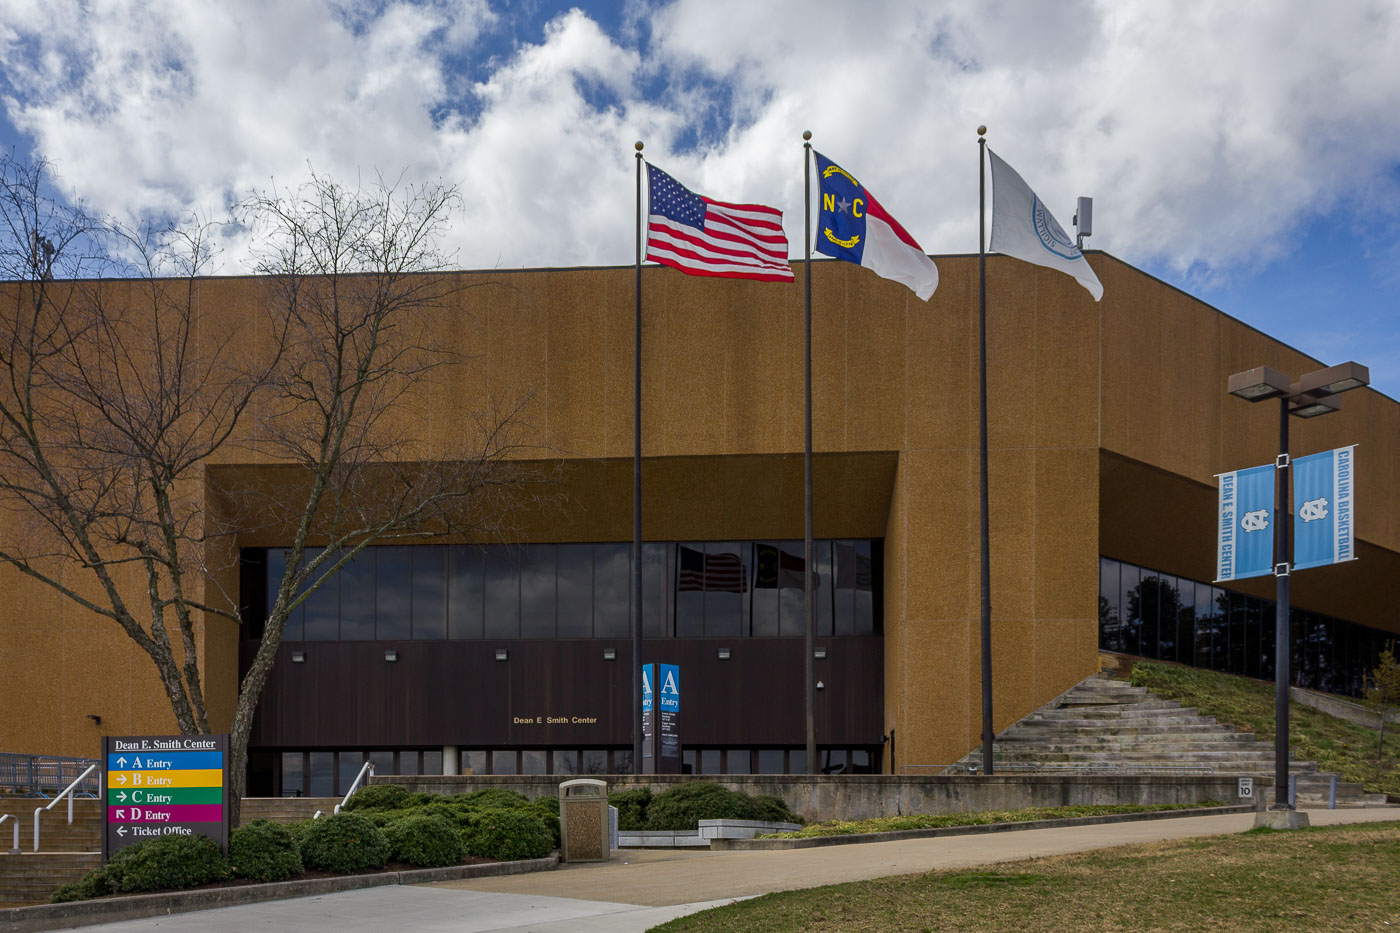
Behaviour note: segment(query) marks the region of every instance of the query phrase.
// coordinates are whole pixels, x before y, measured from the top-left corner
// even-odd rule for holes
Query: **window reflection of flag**
[[[710,591],[740,593],[747,592],[747,571],[743,561],[736,553],[706,554],[683,545],[678,545],[678,561],[677,590],[682,591]]]
[[[796,588],[801,589],[805,587],[805,559],[774,545],[756,544],[755,548],[756,564],[754,588]],[[814,587],[820,586],[819,579],[814,575]]]
[[[873,586],[871,558],[860,553],[855,546],[837,542],[835,546],[836,556],[836,580],[835,587],[839,589],[872,590]]]

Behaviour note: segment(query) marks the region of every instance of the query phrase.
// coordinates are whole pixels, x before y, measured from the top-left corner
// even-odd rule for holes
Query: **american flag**
[[[743,560],[735,553],[706,554],[683,545],[678,545],[678,560],[677,587],[679,591],[712,591],[742,593],[747,592],[747,572]]]
[[[767,281],[795,281],[787,258],[788,244],[782,226],[782,211],[762,205],[721,203],[691,192],[660,169],[648,164],[649,194],[649,216],[646,258],[695,275],[756,279]]]

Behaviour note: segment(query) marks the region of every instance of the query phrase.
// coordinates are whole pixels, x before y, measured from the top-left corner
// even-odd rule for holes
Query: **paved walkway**
[[[224,933],[290,929],[312,933],[378,933],[388,930],[466,933],[497,931],[640,933],[663,921],[741,898],[776,891],[939,869],[960,868],[1144,842],[1240,832],[1253,826],[1252,813],[1024,831],[797,850],[731,852],[646,850],[621,853],[612,862],[566,866],[557,871],[421,886],[386,887],[82,928],[113,933],[160,930]],[[1308,810],[1314,826],[1400,819],[1400,807],[1360,810]]]

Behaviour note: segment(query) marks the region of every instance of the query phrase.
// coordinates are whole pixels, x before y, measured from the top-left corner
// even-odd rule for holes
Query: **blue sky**
[[[628,262],[631,254],[631,142],[644,138],[649,157],[692,188],[721,199],[764,201],[784,208],[794,253],[801,252],[800,132],[811,128],[818,148],[860,176],[929,252],[966,252],[976,248],[975,126],[989,124],[991,142],[1068,225],[1075,195],[1096,197],[1096,245],[1329,364],[1353,358],[1370,365],[1376,388],[1400,398],[1400,107],[1400,13],[1392,3],[1161,4],[1146,0],[884,2],[639,0],[611,4],[469,0],[182,3],[171,0],[0,0],[0,144],[21,154],[51,158],[67,190],[98,210],[128,219],[219,214],[255,188],[296,183],[310,169],[344,179],[374,173],[459,183],[467,208],[451,237],[461,266],[473,268]],[[237,271],[242,257],[236,236],[225,243],[225,271]]]

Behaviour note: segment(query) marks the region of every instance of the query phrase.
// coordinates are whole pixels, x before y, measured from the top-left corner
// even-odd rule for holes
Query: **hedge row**
[[[696,830],[701,819],[742,819],[803,824],[803,818],[789,810],[782,799],[769,795],[751,795],[730,790],[711,782],[696,781],[677,785],[655,796],[649,789],[643,788],[610,795],[609,804],[618,808],[619,829],[625,831],[656,830]]]

